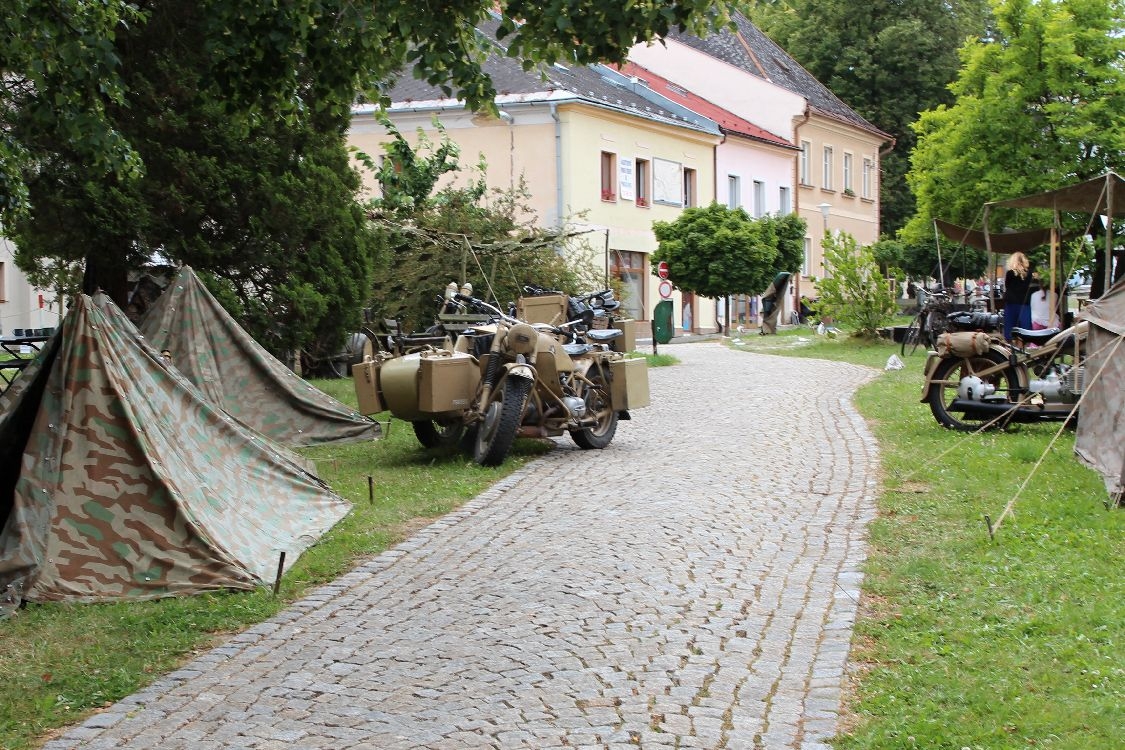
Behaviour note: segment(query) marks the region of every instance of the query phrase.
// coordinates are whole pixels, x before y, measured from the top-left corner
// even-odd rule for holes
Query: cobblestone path
[[[405,542],[45,745],[50,750],[77,748],[433,749],[474,748],[641,748],[819,749],[834,734],[860,585],[866,525],[874,513],[876,450],[866,427],[849,402],[855,388],[875,373],[851,365],[736,352],[713,343],[662,346],[683,364],[650,370],[653,407],[636,411],[606,451],[579,451],[568,441]]]

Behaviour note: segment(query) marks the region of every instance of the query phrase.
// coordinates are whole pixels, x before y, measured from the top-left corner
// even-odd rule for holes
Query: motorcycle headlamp
[[[535,351],[539,335],[537,330],[531,325],[524,323],[520,323],[511,327],[507,334],[507,346],[513,351],[520,354],[529,355]]]

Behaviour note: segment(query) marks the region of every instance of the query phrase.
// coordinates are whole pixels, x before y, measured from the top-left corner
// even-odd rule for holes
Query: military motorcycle
[[[1066,420],[1077,417],[1074,407],[1082,394],[1087,323],[1082,322],[1070,328],[1037,330],[1017,328],[1012,330],[1013,343],[1006,342],[1000,335],[983,331],[955,331],[942,334],[927,360],[921,402],[927,403],[938,423],[949,429],[971,432],[1002,427],[1008,424]]]
[[[363,411],[388,409],[393,417],[410,421],[420,443],[429,448],[460,446],[478,465],[495,466],[503,462],[517,437],[556,437],[567,433],[581,449],[603,449],[611,443],[619,420],[630,419],[629,410],[649,405],[647,367],[644,359],[629,359],[609,347],[623,333],[616,329],[578,331],[589,323],[589,317],[559,324],[527,323],[479,299],[457,293],[453,298],[470,310],[489,314],[490,323],[474,325],[457,337],[456,342],[397,357],[375,358],[352,370]]]

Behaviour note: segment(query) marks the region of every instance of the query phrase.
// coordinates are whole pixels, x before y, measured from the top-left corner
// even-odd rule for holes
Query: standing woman
[[[1031,329],[1031,317],[1029,299],[1029,291],[1034,275],[1027,257],[1023,252],[1014,252],[1008,259],[1004,285],[1004,338],[1010,342],[1012,329],[1016,327]]]

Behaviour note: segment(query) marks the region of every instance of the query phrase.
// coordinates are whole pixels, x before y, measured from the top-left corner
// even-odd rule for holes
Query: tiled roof
[[[741,13],[731,13],[737,28],[737,33],[725,28],[702,38],[683,32],[672,32],[669,37],[805,98],[812,109],[822,114],[890,139],[889,135],[865,119],[842,101]]]
[[[609,80],[598,71],[598,66],[591,67],[554,65],[539,65],[528,71],[523,70],[520,60],[507,57],[497,45],[484,62],[483,69],[490,77],[497,92],[497,103],[579,101],[644,118],[654,122],[673,125],[703,132],[719,133],[714,124],[701,117],[687,117],[671,108],[663,108],[631,90]],[[392,102],[392,110],[413,107],[434,108],[451,105],[454,100],[439,88],[414,77],[407,70],[387,92]]]
[[[632,62],[628,62],[619,69],[623,75],[637,78],[654,92],[670,100],[715,122],[724,131],[782,147],[796,148],[790,141],[756,125],[691,92],[646,68]]]

